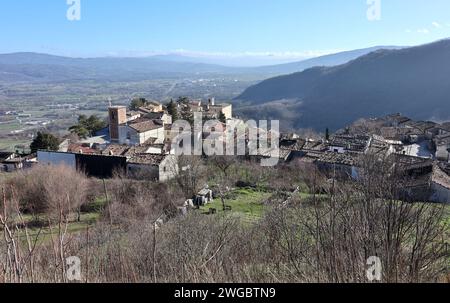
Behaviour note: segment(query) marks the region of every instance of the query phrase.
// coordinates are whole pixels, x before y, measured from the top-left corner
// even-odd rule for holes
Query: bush
[[[86,202],[88,183],[87,177],[69,167],[63,166],[43,166],[39,165],[28,171],[18,173],[6,182],[6,191],[10,196],[14,196],[19,203],[21,210],[26,213],[37,214],[44,213],[54,215],[62,214],[67,215],[71,212],[77,209]]]

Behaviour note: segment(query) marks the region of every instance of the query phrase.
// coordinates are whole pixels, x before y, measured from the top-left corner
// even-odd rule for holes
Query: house
[[[178,167],[177,160],[176,156],[172,155],[165,155],[143,154],[134,154],[127,162],[127,176],[130,178],[151,180],[163,182],[173,179],[178,173]]]
[[[233,113],[232,106],[231,104],[227,104],[223,103],[225,104],[213,105],[208,105],[206,110],[205,111],[205,115],[207,118],[214,119],[218,119],[220,116],[220,114],[223,114],[227,120],[233,118]]]
[[[434,131],[437,125],[437,123],[429,121],[419,121],[409,125],[409,127],[419,131],[419,134],[421,134],[425,140],[431,140],[434,136]]]
[[[359,158],[360,154],[354,153],[346,153],[326,152],[318,155],[318,157],[315,163],[319,169],[324,172],[328,175],[334,178],[347,178],[358,179],[359,174],[358,169]]]
[[[162,111],[160,112],[154,112],[143,115],[143,117],[148,119],[155,120],[163,121],[164,125],[170,125],[173,123],[172,118],[173,117],[166,112]]]
[[[444,203],[450,203],[450,177],[447,172],[446,172],[439,166],[435,164],[433,171],[431,183],[432,194],[430,200],[431,202]]]
[[[440,161],[450,162],[450,134],[448,135],[444,135],[436,136],[433,141],[436,148],[436,159]]]
[[[147,101],[145,106],[139,108],[138,111],[142,112],[143,113],[148,113],[159,112],[163,111],[163,105],[160,103],[156,101]]]
[[[139,145],[143,144],[152,139],[156,139],[155,142],[161,144],[163,143],[165,138],[164,125],[163,121],[159,120],[152,120],[144,118],[140,118],[133,121],[128,125],[121,126],[120,133],[120,138],[119,143],[123,144],[125,143],[131,145]]]
[[[0,152],[0,171],[5,172],[12,172],[23,168],[23,162],[24,162],[22,158],[17,156],[15,153],[9,152]]]
[[[142,116],[138,118],[128,119],[127,116],[127,109],[123,106],[114,106],[109,108],[109,127],[110,139],[112,143],[132,145],[139,145],[144,143],[151,139],[156,139],[157,143],[163,144],[165,137],[164,124],[165,126],[164,120],[145,118],[147,117]],[[163,114],[158,116],[166,120],[166,122],[171,122],[171,117],[170,117]],[[154,112],[149,112],[148,115],[154,115]]]
[[[418,143],[425,139],[425,135],[418,130],[410,127],[382,127],[378,133],[387,140],[396,141],[400,141],[404,143]]]
[[[405,124],[406,123],[407,123],[412,120],[402,115],[399,113],[395,114],[394,114],[386,116],[384,119],[385,120],[387,125],[391,127],[398,127]]]
[[[367,135],[347,135],[344,134],[340,135],[335,135],[331,140],[329,144],[329,152],[341,153],[354,152],[364,153],[369,146],[371,141],[371,137]]]
[[[301,157],[305,156],[306,152],[303,149],[306,144],[306,140],[298,138],[294,139],[292,136],[292,139],[285,138],[280,140],[280,159],[281,159],[288,162]]]
[[[201,100],[197,100],[191,101],[185,105],[178,105],[181,106],[187,106],[191,112],[199,112],[203,113],[203,119],[218,119],[222,113],[228,121],[233,118],[233,108],[231,104],[224,103],[220,104],[216,104],[215,99],[211,97],[205,105]]]
[[[64,152],[42,151],[38,151],[37,156],[38,163],[41,165],[52,165],[56,166],[63,165],[85,173],[90,177],[105,178],[113,177],[116,173],[120,174],[126,172],[126,164],[127,160],[126,157],[120,156],[113,156],[97,154],[88,154]]]
[[[393,154],[394,163],[396,163],[401,169],[410,173],[411,174],[416,174],[428,173],[432,172],[433,160],[428,158],[424,158],[413,156],[397,154]]]
[[[75,144],[69,144],[68,149],[67,147],[67,152],[71,153],[88,154],[99,154],[99,151],[95,149],[92,148],[90,143],[79,143]]]

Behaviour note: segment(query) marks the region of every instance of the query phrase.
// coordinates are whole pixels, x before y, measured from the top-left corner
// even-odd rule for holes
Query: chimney
[[[214,97],[210,99],[211,103],[211,106],[215,106],[215,98]]]

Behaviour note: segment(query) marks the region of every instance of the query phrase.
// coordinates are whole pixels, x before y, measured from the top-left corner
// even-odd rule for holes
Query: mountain
[[[450,40],[442,40],[437,42],[420,46],[393,50],[378,50],[339,66],[331,67],[315,67],[301,72],[269,79],[247,89],[236,99],[248,105],[241,109],[242,113],[252,117],[289,118],[285,122],[291,127],[301,128],[310,127],[320,130],[340,128],[362,117],[371,117],[400,112],[413,118],[425,120],[450,118]]]
[[[110,57],[98,58],[73,58],[33,53],[0,54],[0,80],[7,81],[55,81],[78,80],[120,80],[127,81],[151,79],[157,77],[178,77],[214,74],[226,74],[241,73],[239,69],[217,65],[194,62],[180,62],[172,60],[166,60],[157,57],[139,58],[114,58]]]
[[[102,57],[98,58],[74,58],[36,53],[22,53],[0,54],[0,82],[40,82],[88,80],[109,81],[134,81],[165,77],[187,77],[207,75],[250,75],[259,79],[264,79],[283,74],[302,71],[313,66],[331,66],[347,62],[380,47],[371,48],[345,52],[287,64],[258,67],[247,67],[225,66],[232,63],[232,59],[199,58],[177,54],[159,55],[141,58]]]
[[[373,47],[361,49],[342,52],[337,53],[318,57],[302,61],[296,62],[277,65],[259,67],[252,69],[256,72],[268,74],[278,74],[278,75],[294,73],[303,71],[310,68],[318,66],[334,66],[343,64],[362,56],[381,49],[400,49],[404,47],[392,46],[376,46]]]

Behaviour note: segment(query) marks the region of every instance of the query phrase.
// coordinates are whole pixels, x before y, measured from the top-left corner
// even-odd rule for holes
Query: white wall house
[[[444,161],[449,162],[450,158],[449,150],[450,148],[450,144],[440,144],[442,145],[438,145],[436,149],[436,158],[441,161]]]
[[[119,131],[119,144],[136,145],[140,145],[145,143],[151,139],[154,139],[154,144],[163,144],[165,139],[165,133],[163,125],[157,125],[153,120],[149,120],[141,122],[131,124],[129,125],[121,125]]]

